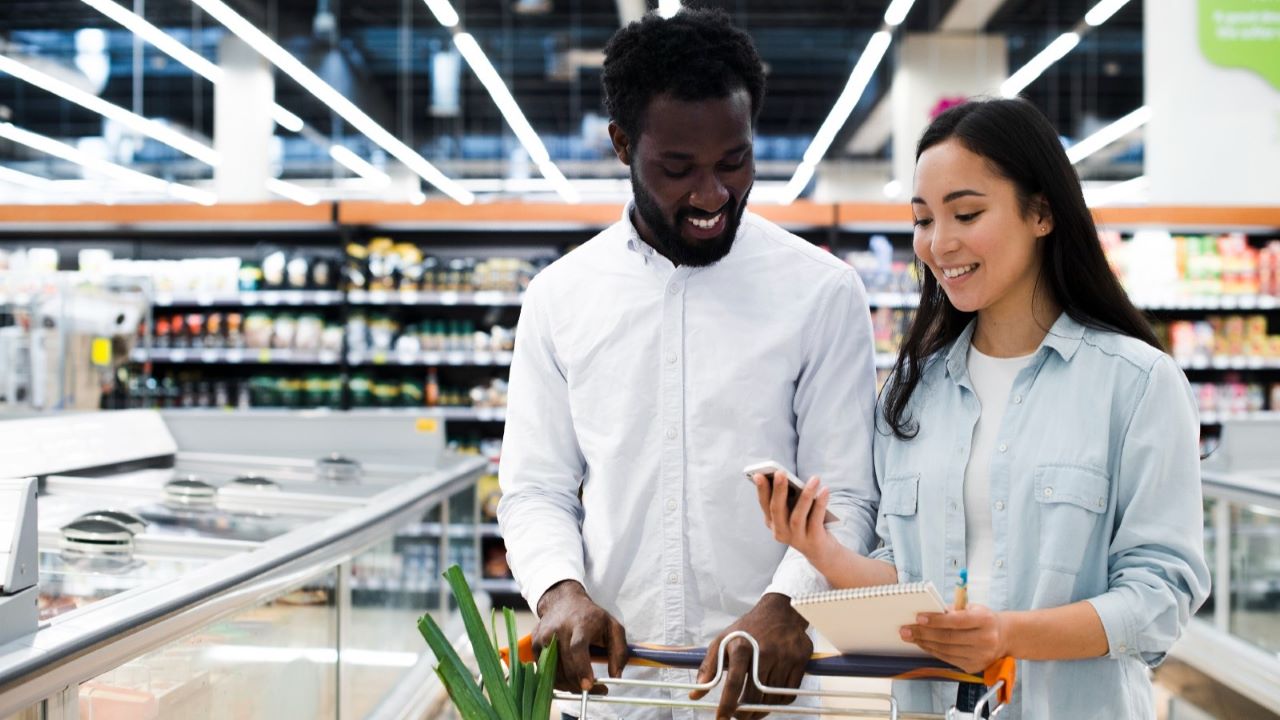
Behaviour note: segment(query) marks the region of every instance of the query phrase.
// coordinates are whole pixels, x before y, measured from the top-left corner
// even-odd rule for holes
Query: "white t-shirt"
[[[968,370],[970,381],[980,402],[981,413],[975,426],[970,457],[965,471],[964,497],[969,603],[988,605],[993,558],[993,536],[990,491],[990,468],[1001,425],[1016,376],[1031,360],[1034,354],[1011,358],[998,358],[985,355],[971,344],[968,356]]]

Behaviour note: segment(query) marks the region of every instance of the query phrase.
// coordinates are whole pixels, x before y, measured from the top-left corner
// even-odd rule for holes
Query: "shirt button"
[[[1102,498],[1098,498],[1097,502],[1097,506],[1100,508],[1104,508],[1105,506],[1105,500]]]
[[[1008,447],[1005,443],[1001,443],[998,448],[1001,453],[1003,453],[1007,451]]]
[[[997,511],[1001,511],[1004,509],[1005,505],[1002,501],[997,501],[994,506]]]
[[[1046,487],[1043,491],[1044,496],[1048,497],[1053,495],[1053,491],[1052,487]]]
[[[678,581],[678,575],[674,572],[670,572],[667,577],[667,582],[670,584],[676,584]]]
[[[666,437],[669,439],[675,439],[677,436],[677,431],[675,427],[669,427],[666,432]]]
[[[1128,650],[1127,646],[1122,644],[1116,649],[1120,653],[1126,653]]]
[[[666,503],[666,507],[667,511],[675,511],[677,507],[676,501],[670,498]]]
[[[677,295],[680,291],[680,287],[674,283],[673,285],[669,286],[668,292],[672,295]]]
[[[677,355],[673,352],[666,354],[666,362],[669,364],[675,364],[677,361]]]
[[[1022,400],[1022,396],[1020,395],[1015,395],[1014,399],[1013,400],[1015,404],[1021,404]]]
[[[1003,560],[996,560],[995,565],[998,568],[1003,568],[1004,564]]]

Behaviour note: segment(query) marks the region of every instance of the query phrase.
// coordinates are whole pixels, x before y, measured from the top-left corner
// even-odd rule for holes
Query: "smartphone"
[[[787,503],[788,509],[794,509],[804,486],[796,476],[784,468],[779,463],[772,461],[765,461],[747,466],[743,471],[746,478],[754,484],[754,475],[763,474],[772,481],[777,472],[782,474],[788,479],[788,494]],[[824,518],[824,524],[830,524],[840,522],[839,518],[828,509]]]

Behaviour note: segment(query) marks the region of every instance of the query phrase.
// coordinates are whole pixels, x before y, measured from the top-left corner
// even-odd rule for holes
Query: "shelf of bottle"
[[[268,307],[283,306],[324,306],[341,304],[344,294],[337,290],[294,290],[286,289],[231,292],[197,292],[157,293],[152,300],[155,307],[260,306]]]
[[[523,300],[523,293],[487,291],[383,291],[350,290],[347,297],[350,304],[355,305],[421,305],[444,306],[520,306]]]

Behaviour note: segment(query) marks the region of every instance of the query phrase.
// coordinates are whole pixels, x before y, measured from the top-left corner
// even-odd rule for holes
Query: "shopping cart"
[[[853,699],[883,703],[883,708],[861,709],[828,706],[742,705],[740,710],[778,715],[806,715],[913,720],[925,718],[981,718],[986,711],[989,718],[997,718],[1010,702],[1015,682],[1015,664],[1012,658],[1002,658],[980,675],[969,674],[936,659],[913,657],[823,654],[815,655],[805,669],[810,676],[884,678],[898,680],[943,680],[980,684],[986,688],[972,709],[963,711],[954,706],[942,714],[900,712],[896,698],[886,693],[796,689],[766,686],[761,680],[759,672],[760,648],[756,640],[746,632],[738,631],[726,636],[720,646],[715,677],[705,683],[676,683],[616,678],[598,678],[597,683],[613,688],[656,688],[685,691],[712,690],[724,681],[727,650],[731,640],[741,637],[752,649],[750,681],[763,693],[826,700]],[[608,695],[555,691],[556,700],[577,703],[580,719],[590,720],[592,709],[604,706],[658,707],[713,712],[719,707],[715,702],[628,696],[610,691]],[[705,649],[631,645],[628,666],[640,666],[697,669],[705,656]],[[532,656],[532,650],[521,647],[521,655]]]

